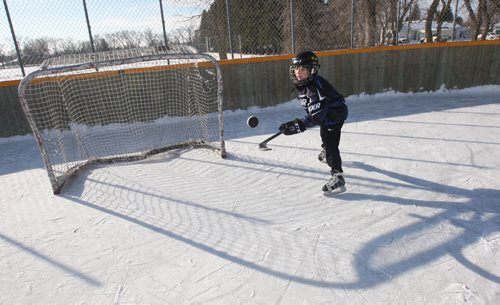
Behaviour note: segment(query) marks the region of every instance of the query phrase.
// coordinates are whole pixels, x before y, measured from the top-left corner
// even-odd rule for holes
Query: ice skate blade
[[[346,192],[346,190],[347,190],[345,186],[343,186],[336,189],[329,191],[323,191],[324,196],[331,197],[335,196],[342,193]]]

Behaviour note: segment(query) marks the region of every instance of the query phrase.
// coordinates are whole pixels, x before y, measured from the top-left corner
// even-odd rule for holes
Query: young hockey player
[[[303,119],[297,119],[280,125],[279,130],[286,135],[293,135],[304,131],[308,128],[319,125],[322,144],[322,150],[318,157],[319,161],[326,162],[331,169],[331,178],[322,188],[323,192],[328,193],[338,193],[346,190],[339,147],[342,126],[348,115],[348,108],[342,95],[325,79],[317,74],[320,66],[317,55],[309,50],[298,54],[293,58],[290,68],[290,76],[293,81],[298,92],[298,99],[307,114]]]

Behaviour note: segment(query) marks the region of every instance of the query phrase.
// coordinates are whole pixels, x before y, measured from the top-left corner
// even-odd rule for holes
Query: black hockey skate
[[[346,191],[345,182],[344,177],[343,179],[342,173],[336,172],[331,174],[333,175],[332,176],[330,180],[324,185],[322,189],[325,194],[337,194],[342,193]]]

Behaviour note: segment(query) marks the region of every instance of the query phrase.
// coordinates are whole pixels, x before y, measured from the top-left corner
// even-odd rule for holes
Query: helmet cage
[[[300,61],[294,59],[291,64],[289,68],[289,74],[291,79],[294,83],[294,84],[298,86],[302,86],[308,83],[312,80],[314,75],[318,72],[319,68],[319,64],[316,62],[310,62],[307,64],[301,64]],[[309,77],[307,79],[299,80],[296,78],[295,73],[295,69],[300,66],[302,66],[308,69],[309,73]]]
[[[298,54],[293,58],[289,71],[290,77],[296,86],[302,86],[310,82],[319,69],[319,64],[317,55],[313,52],[309,51],[305,51]],[[309,72],[309,78],[302,80],[298,80],[295,75],[295,69],[300,66],[307,68]]]

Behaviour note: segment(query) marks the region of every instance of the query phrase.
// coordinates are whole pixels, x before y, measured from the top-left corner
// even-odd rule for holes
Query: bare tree
[[[411,14],[415,11],[412,11],[412,8],[416,6],[418,11],[417,1],[419,0],[403,0],[405,1],[401,1],[400,12],[400,16],[398,20],[397,26],[394,30],[397,34],[395,39],[399,39],[399,31],[401,30],[404,20],[408,19],[410,22],[412,17]]]
[[[219,59],[227,59],[227,52],[229,48],[228,46],[227,29],[226,8],[224,0],[215,0],[210,6],[209,11],[204,11],[201,17],[200,27],[198,31],[203,33],[207,36],[211,37],[212,46],[216,49],[219,54]]]
[[[467,10],[472,24],[471,25],[473,29],[473,40],[477,40],[479,36],[483,40],[485,39],[489,29],[492,25],[492,12],[496,9],[500,10],[500,0],[478,0],[477,11],[475,14],[470,0],[465,0],[465,6]]]
[[[21,52],[23,59],[24,64],[37,64],[41,63],[44,59],[48,58],[50,54],[49,43],[50,38],[45,37],[34,39],[29,39],[24,42]]]
[[[5,68],[5,66],[4,62],[6,58],[5,50],[4,49],[4,45],[0,43],[0,57],[1,67],[4,68]]]
[[[179,28],[176,29],[172,35],[172,39],[178,43],[187,44],[193,44],[195,37],[195,31],[196,33],[195,27],[191,25],[192,26],[186,26]]]
[[[376,45],[377,29],[377,0],[362,0],[362,5],[361,10],[364,29],[364,41],[363,46],[368,47]]]
[[[111,48],[105,38],[105,37],[99,35],[95,35],[93,41],[94,39],[95,49],[97,51],[106,51],[111,50]]]
[[[438,42],[442,41],[442,26],[445,21],[450,21],[450,19],[453,19],[453,14],[451,10],[451,1],[453,0],[441,0],[442,5],[443,7],[441,11],[438,10],[436,13],[437,17],[436,19],[437,23],[436,32],[436,41]]]
[[[440,0],[433,0],[431,4],[427,13],[426,21],[425,26],[425,43],[429,43],[433,42],[433,35],[432,26],[434,18],[437,12],[437,10]]]
[[[151,29],[147,29],[143,34],[144,39],[146,46],[151,47],[157,47],[163,45],[164,45],[162,36],[160,34],[156,33],[154,33]]]

